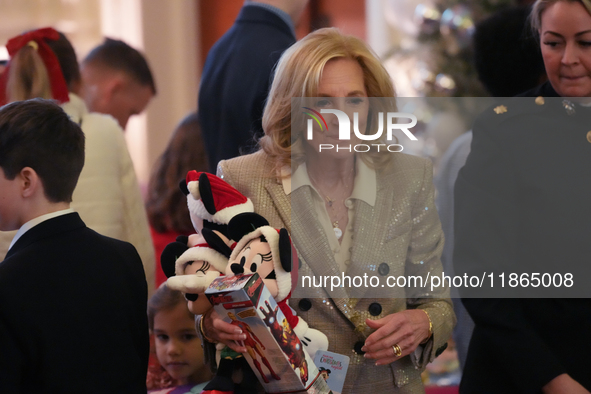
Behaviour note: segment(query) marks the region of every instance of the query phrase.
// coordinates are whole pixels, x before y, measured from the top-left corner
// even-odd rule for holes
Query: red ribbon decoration
[[[38,46],[37,51],[41,58],[48,72],[53,99],[57,100],[60,104],[69,101],[68,88],[65,80],[57,57],[47,43],[46,40],[58,40],[60,37],[58,32],[52,28],[42,28],[19,35],[9,40],[6,47],[11,58],[22,48],[32,41],[36,42]],[[9,75],[10,61],[0,78],[0,105],[7,104],[6,90],[8,75]]]

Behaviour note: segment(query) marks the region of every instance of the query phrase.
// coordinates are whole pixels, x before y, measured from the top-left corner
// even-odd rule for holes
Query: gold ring
[[[400,348],[398,344],[394,344],[393,346],[392,344],[392,349],[396,357],[400,357],[402,354],[401,348]]]

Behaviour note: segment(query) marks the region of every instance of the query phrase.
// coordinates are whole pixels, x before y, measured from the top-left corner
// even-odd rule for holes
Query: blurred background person
[[[588,298],[573,298],[588,288],[590,245],[586,238],[591,232],[591,214],[587,206],[591,199],[590,112],[587,107],[591,93],[591,4],[585,0],[537,0],[531,12],[532,29],[538,37],[548,81],[516,98],[502,100],[499,104],[486,110],[474,124],[471,151],[464,167],[460,170],[455,187],[455,230],[454,263],[457,274],[500,273],[525,273],[532,278],[531,286],[520,285],[502,289],[502,296],[522,296],[518,298],[462,298],[463,302],[475,323],[460,388],[460,393],[589,393],[591,389],[590,361],[591,343],[586,337],[591,330],[591,303]],[[575,278],[569,298],[548,298],[555,295],[564,297],[557,287],[536,286],[532,275],[536,273],[571,273]]]
[[[188,210],[186,197],[179,188],[179,183],[185,179],[187,172],[191,170],[202,171],[207,171],[207,158],[197,113],[191,113],[180,122],[173,133],[165,150],[154,165],[148,186],[146,206],[157,260],[156,275],[156,287],[167,280],[160,265],[160,255],[167,244],[174,241],[178,235],[189,235],[195,233]]]
[[[130,117],[139,114],[144,111],[150,101],[156,94],[155,82],[148,64],[144,56],[138,51],[121,40],[106,38],[104,42],[93,49],[83,60],[81,66],[81,73],[83,85],[81,96],[91,112],[97,112],[113,116],[124,131]]]
[[[127,149],[122,130],[112,118],[100,114],[90,113],[78,94],[81,84],[79,68],[75,52],[66,36],[49,27],[28,32],[9,40],[7,47],[11,56],[8,68],[0,81],[0,91],[7,95],[0,102],[9,102],[37,97],[56,99],[71,118],[81,126],[86,138],[85,163],[73,196],[72,207],[77,212],[90,228],[104,235],[132,243],[142,259],[150,294],[154,287],[155,258],[147,218],[132,162]],[[0,258],[4,257],[14,233],[2,233],[0,245]]]
[[[246,0],[234,24],[215,44],[208,53],[203,70],[199,92],[198,103],[201,124],[209,158],[209,171],[215,173],[217,164],[221,160],[252,152],[256,146],[256,142],[263,134],[261,122],[263,110],[272,77],[274,66],[284,50],[296,41],[295,27],[309,0]]]
[[[530,8],[523,5],[499,11],[477,25],[473,40],[476,69],[480,80],[493,97],[511,97],[535,87],[546,79],[545,70],[538,43],[529,31],[527,20]],[[454,186],[459,170],[464,164],[469,153],[472,139],[472,131],[468,131],[454,140],[442,158],[439,170],[435,178],[437,192],[436,203],[446,240],[442,255],[442,264],[447,275],[454,275],[453,263],[454,223]],[[459,298],[458,290],[452,287],[452,297],[454,297],[454,309],[458,321],[453,334],[461,367],[465,364],[470,339],[474,324]]]

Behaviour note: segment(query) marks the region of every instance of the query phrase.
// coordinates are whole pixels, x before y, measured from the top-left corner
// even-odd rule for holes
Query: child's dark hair
[[[24,167],[30,167],[35,170],[42,182],[46,198],[53,203],[62,202],[71,202],[73,192],[84,164],[84,150],[85,138],[80,126],[70,120],[68,116],[59,105],[51,100],[37,98],[24,101],[13,102],[0,108],[0,165],[7,179],[13,180]]]
[[[163,283],[157,290],[149,300],[147,309],[149,329],[154,330],[154,320],[157,313],[163,310],[171,310],[181,303],[186,303],[186,300],[181,292],[176,290],[173,290],[167,287],[166,283]],[[189,317],[193,318],[194,316],[187,307],[187,313]]]

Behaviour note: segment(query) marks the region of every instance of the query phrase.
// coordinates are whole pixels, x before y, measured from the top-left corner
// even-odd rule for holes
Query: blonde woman
[[[321,29],[310,34],[285,52],[278,64],[263,116],[264,137],[257,153],[221,162],[218,171],[227,181],[253,200],[255,211],[265,216],[274,227],[285,227],[290,231],[301,258],[300,276],[375,275],[383,278],[402,273],[441,275],[440,257],[443,241],[439,220],[434,207],[431,165],[427,160],[398,153],[372,151],[358,154],[346,151],[318,152],[320,143],[335,143],[338,136],[338,118],[326,115],[328,130],[314,126],[314,140],[305,139],[305,122],[296,115],[292,120],[292,98],[305,97],[304,102],[317,108],[336,108],[359,113],[359,129],[375,135],[376,112],[369,109],[369,97],[382,97],[386,104],[395,109],[393,84],[376,57],[360,39],[343,35],[337,29]],[[305,288],[305,298],[297,289],[289,304],[312,326],[324,332],[329,338],[329,350],[349,356],[351,360],[343,393],[424,393],[420,373],[447,343],[455,320],[447,289],[441,288],[420,298],[406,298],[406,288],[393,289],[383,298],[352,298],[346,289]],[[242,336],[212,313],[204,318],[205,336],[223,342],[240,351],[232,342]],[[294,113],[301,113],[296,101]],[[363,142],[357,136],[350,143]]]

